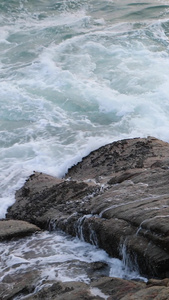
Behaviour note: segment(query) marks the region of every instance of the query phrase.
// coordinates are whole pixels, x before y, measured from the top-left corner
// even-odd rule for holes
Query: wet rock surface
[[[10,275],[6,276],[1,279],[0,286],[0,299],[5,300],[10,300],[14,299],[19,295],[21,295],[21,299],[23,299],[25,295],[27,295],[33,292],[34,292],[37,281],[37,278],[38,272],[35,272],[35,270],[32,272],[28,271],[24,273],[24,277],[23,274],[15,274],[14,276]]]
[[[28,222],[16,220],[8,220],[4,219],[6,220],[0,220],[0,241],[7,240],[11,240],[9,239],[16,238],[26,236],[36,232],[40,231],[41,229],[33,224],[28,223]]]
[[[138,266],[141,273],[151,277],[164,278],[169,276],[169,159],[169,144],[149,136],[148,138],[139,138],[126,140],[115,142],[100,148],[91,153],[75,166],[69,169],[64,179],[57,179],[45,174],[35,172],[27,181],[23,187],[16,194],[16,202],[8,211],[7,218],[25,220],[43,228],[49,228],[52,230],[58,228],[74,236],[78,235],[86,241],[95,244],[104,249],[112,256],[125,259],[129,266],[133,265]],[[125,299],[144,299],[138,293],[138,297]],[[119,296],[109,299],[124,299]],[[147,295],[145,299],[152,299]],[[160,291],[163,293],[164,286]]]
[[[120,171],[120,175],[124,175],[127,170],[135,170],[140,171],[144,168],[154,168],[167,169],[169,166],[169,160],[168,151],[169,147],[168,143],[162,141],[152,137],[146,138],[138,138],[122,140],[106,145],[92,152],[80,162],[76,165],[71,167],[68,171],[66,178],[70,178],[80,180],[95,178],[99,179],[99,175],[104,177],[110,175],[111,177],[115,177],[113,175]]]
[[[60,282],[58,281],[54,282],[50,281],[45,284],[40,290],[35,291],[35,285],[32,284],[32,280],[34,279],[35,275],[31,277],[29,273],[25,276],[25,280],[22,278],[14,288],[10,291],[6,290],[3,295],[1,294],[2,300],[21,299],[33,300],[37,299],[39,300],[43,299],[72,300],[78,299],[85,300],[97,300],[101,299],[114,300],[139,300],[144,299],[148,300],[152,299],[159,300],[164,300],[168,299],[169,287],[169,279],[162,280],[156,281],[151,281],[147,283],[131,281],[126,280],[117,278],[103,277],[97,280],[94,280],[91,284],[87,284],[82,282]]]
[[[40,277],[40,270],[32,270],[29,268],[23,272],[19,273],[19,272],[4,276],[3,277],[0,283],[0,299],[6,300],[13,299],[75,299],[92,299],[103,299],[94,297],[94,295],[90,293],[90,285],[82,282],[73,281],[64,283],[59,281],[51,281],[47,279],[40,283],[39,279]],[[87,263],[82,263],[81,268],[85,269],[93,283],[97,281],[100,276],[108,276],[107,267],[104,263],[98,262],[89,264]],[[70,268],[74,268],[73,262],[72,261]]]
[[[41,184],[41,178],[44,178],[45,174],[35,172],[32,176],[28,179],[23,188],[16,192],[16,201],[14,205],[8,210],[7,217],[9,218],[10,216],[15,219],[25,220],[29,222],[33,223],[39,226],[44,229],[49,228],[49,222],[52,227],[52,220],[57,220],[62,222],[68,218],[71,214],[76,212],[76,208],[78,209],[83,208],[83,204],[82,200],[93,194],[99,194],[99,188],[95,185],[88,184],[84,182],[58,180],[54,183],[54,178],[51,176],[47,176],[48,180],[52,179],[52,184],[48,186],[45,184],[43,187]],[[40,189],[35,185],[40,183],[41,187]],[[53,224],[55,226],[54,221]]]

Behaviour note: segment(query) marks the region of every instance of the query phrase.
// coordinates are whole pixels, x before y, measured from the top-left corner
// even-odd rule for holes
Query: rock
[[[51,285],[53,286],[48,286],[44,287],[38,292],[36,294],[26,298],[28,300],[33,300],[35,299],[40,300],[44,299],[63,300],[68,300],[66,299],[73,300],[77,299],[80,300],[95,300],[104,299],[100,297],[92,295],[89,288],[89,285],[86,284],[82,282],[66,282],[64,283],[60,282],[56,282]]]
[[[138,138],[122,140],[108,144],[92,152],[87,156],[83,158],[81,162],[74,166],[69,169],[66,178],[71,178],[74,180],[81,180],[95,178],[103,177],[117,173],[122,171],[121,175],[128,170],[136,170],[146,168],[160,168],[167,169],[169,166],[169,157],[168,153],[169,147],[168,143],[164,142],[153,137],[149,137],[147,138]]]
[[[91,287],[96,288],[97,288],[104,294],[108,296],[108,299],[123,299],[124,296],[133,295],[137,292],[145,288],[146,288],[146,284],[142,282],[129,281],[127,280],[117,278],[103,277],[105,278],[100,278],[100,279],[96,281],[91,283]]]
[[[167,300],[168,298],[169,292],[169,288],[161,287],[157,286],[153,286],[155,287],[142,289],[132,295],[127,295],[120,299],[123,300],[139,300],[143,299],[148,300],[152,299],[159,300]]]
[[[81,206],[81,200],[98,191],[98,187],[84,182],[69,181],[56,179],[51,176],[48,176],[49,184],[45,182],[45,186],[41,184],[41,177],[43,181],[45,175],[41,173],[32,174],[25,184],[20,190],[16,192],[16,201],[13,206],[8,209],[7,217],[10,218],[25,220],[29,222],[33,223],[40,227],[44,229],[49,228],[49,224],[51,220],[62,220],[66,220],[72,213],[76,212],[76,208]],[[25,193],[25,190],[30,191]],[[50,225],[52,226],[52,222]]]
[[[150,137],[141,139],[140,138],[124,140],[112,143],[92,152],[79,163],[71,168],[68,172],[65,179],[59,180],[41,173],[36,173],[30,177],[23,187],[16,194],[16,203],[8,210],[7,217],[10,218],[26,220],[43,228],[50,225],[50,229],[54,229],[59,228],[74,236],[76,235],[90,243],[95,244],[104,249],[112,256],[123,259],[127,263],[129,268],[138,267],[142,274],[153,277],[162,278],[169,276],[169,225],[168,221],[169,215],[169,144],[154,138]]]
[[[127,252],[132,260],[136,260],[143,274],[149,274],[152,276],[159,276],[164,277],[168,276],[169,248],[169,239],[168,235],[169,229],[168,219],[169,213],[169,209],[168,205],[169,201],[169,197],[167,194],[167,186],[166,179],[169,174],[167,169],[164,174],[160,174],[160,181],[158,178],[160,171],[155,174],[147,171],[145,176],[140,177],[140,182],[138,176],[132,182],[126,182],[110,187],[104,194],[104,202],[102,195],[96,196],[88,207],[93,216],[84,221],[83,222],[83,234],[89,236],[89,230],[95,232],[95,237],[99,246],[107,251],[111,255],[119,257],[119,245],[121,245]],[[124,253],[122,253],[121,258],[124,258]],[[99,214],[100,218],[96,217]],[[143,183],[145,179],[146,184]],[[158,180],[159,185],[156,184]]]
[[[37,282],[36,278],[37,278],[38,273],[36,270],[30,271],[27,270],[23,277],[23,274],[19,274],[15,272],[14,274],[5,276],[1,281],[0,284],[0,299],[3,300],[10,300],[15,299],[15,297],[21,294],[22,296],[23,297],[19,299],[23,299],[24,296],[31,293],[35,290],[35,287]]]
[[[147,285],[152,286],[164,286],[169,287],[169,278],[166,278],[162,280],[153,279],[149,279],[147,283]]]
[[[123,279],[107,277],[103,277],[88,284],[81,282],[74,282],[44,281],[41,288],[35,288],[35,284],[36,280],[33,282],[34,277],[33,274],[26,274],[25,279],[23,278],[19,280],[17,285],[15,285],[13,289],[4,291],[4,294],[0,294],[2,300],[20,299],[35,300],[49,299],[58,300],[72,300],[76,299],[81,300],[99,300],[103,299],[112,300],[140,300],[144,299],[149,300],[153,299],[160,300],[164,300],[168,299],[169,287],[158,282],[157,281],[157,285],[146,285],[145,283],[125,280]]]
[[[159,300],[166,300],[168,299],[169,287],[164,284],[163,285],[163,281],[158,281],[156,285],[155,284],[152,286],[144,283],[115,278],[111,278],[103,277],[105,278],[100,278],[99,280],[92,283],[91,284],[92,287],[97,288],[105,295],[107,295],[107,299],[110,300],[143,300],[141,299],[148,300],[154,299]],[[162,284],[159,283],[161,282]]]
[[[14,265],[11,264],[9,268],[5,268],[7,272],[3,273],[3,267],[0,271],[1,282],[0,283],[0,300],[15,299],[51,299],[63,296],[72,299],[77,294],[79,298],[77,299],[85,299],[82,297],[89,297],[87,299],[99,299],[90,294],[89,285],[84,283],[78,282],[63,283],[55,280],[49,280],[47,276],[43,276],[41,268],[39,266],[31,265],[27,262],[25,262],[25,265],[18,270],[19,262]],[[102,262],[98,261],[92,263],[82,262],[77,265],[77,260],[69,260],[69,269],[72,273],[72,269],[76,270],[76,276],[78,271],[80,276],[85,271],[92,282],[102,276],[109,276],[109,268],[107,264]],[[1,265],[3,266],[3,260]],[[57,268],[57,262],[56,264],[56,270]],[[16,251],[17,254],[17,248]],[[49,265],[50,268],[50,262]]]
[[[14,238],[23,237],[33,233],[37,232],[41,230],[40,228],[34,225],[24,221],[12,220],[8,220],[4,219],[6,220],[0,220],[0,241],[7,240]]]

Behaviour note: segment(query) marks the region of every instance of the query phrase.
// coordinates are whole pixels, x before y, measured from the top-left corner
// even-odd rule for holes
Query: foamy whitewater
[[[160,0],[153,1],[107,0],[41,0],[37,1],[23,0],[0,0],[0,7],[0,177],[0,218],[5,217],[6,210],[14,201],[15,190],[21,187],[26,179],[34,170],[44,172],[59,177],[63,176],[69,167],[91,151],[106,143],[125,138],[153,136],[169,142],[169,38],[169,0],[164,1]]]

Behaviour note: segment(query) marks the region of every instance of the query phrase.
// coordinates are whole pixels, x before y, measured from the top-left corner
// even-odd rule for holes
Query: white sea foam
[[[100,289],[96,288],[90,288],[90,290],[91,294],[95,296],[99,296],[103,299],[107,300],[109,296],[110,295],[106,296]]]
[[[111,258],[102,250],[96,248],[96,247],[76,239],[70,237],[60,232],[51,233],[43,232],[43,233],[30,237],[7,243],[1,243],[0,251],[1,257],[0,275],[4,282],[9,275],[11,279],[11,285],[15,282],[18,275],[20,276],[26,272],[38,272],[38,281],[36,285],[39,289],[43,284],[43,278],[47,281],[53,280],[70,281],[83,281],[89,284],[90,278],[87,271],[92,267],[88,264],[95,262],[100,261],[109,265],[110,271],[110,276],[125,278],[135,278],[142,279],[136,271],[130,274],[123,264],[120,260]]]

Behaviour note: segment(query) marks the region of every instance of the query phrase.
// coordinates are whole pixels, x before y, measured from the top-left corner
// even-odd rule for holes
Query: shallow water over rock
[[[128,270],[123,262],[117,259],[109,257],[106,252],[96,247],[81,241],[77,238],[73,238],[59,231],[50,233],[46,231],[42,233],[38,233],[29,237],[6,242],[0,243],[0,255],[1,259],[0,274],[1,281],[0,288],[0,293],[1,299],[7,299],[11,297],[15,297],[11,299],[24,299],[24,292],[26,298],[26,295],[31,293],[35,294],[43,288],[48,287],[55,282],[59,281],[66,282],[72,281],[83,282],[87,284],[103,276],[112,276],[130,279],[147,280],[141,277],[138,272]],[[21,294],[17,298],[17,294]]]

